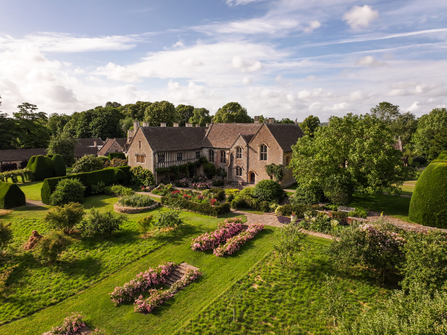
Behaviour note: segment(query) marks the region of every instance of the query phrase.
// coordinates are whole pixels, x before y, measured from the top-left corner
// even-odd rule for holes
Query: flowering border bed
[[[243,230],[242,222],[240,218],[236,218],[234,219],[227,219],[218,225],[218,229],[211,233],[205,233],[196,238],[192,240],[191,246],[192,250],[198,250],[203,251],[213,249],[217,247],[222,243],[225,243],[227,240],[236,235]]]
[[[201,274],[198,270],[192,269],[188,269],[183,276],[168,289],[164,290],[160,289],[153,289],[149,290],[150,294],[151,295],[147,298],[145,300],[141,294],[135,301],[134,306],[134,312],[141,312],[150,313],[154,309],[160,305],[165,301],[172,297],[180,290],[198,278]]]
[[[57,326],[53,327],[50,331],[43,333],[43,335],[73,335],[81,329],[86,326],[83,320],[85,318],[85,314],[81,312],[73,312],[71,316],[65,318],[62,326]],[[102,333],[100,330],[96,329],[90,332],[92,334],[98,334]]]
[[[221,257],[227,254],[230,255],[237,251],[249,240],[254,238],[254,236],[264,229],[264,225],[259,223],[249,225],[247,230],[227,240],[225,244],[215,248],[213,254],[216,256]]]
[[[116,307],[123,302],[132,302],[135,298],[135,296],[143,291],[148,290],[152,286],[160,285],[161,283],[165,283],[167,278],[175,268],[177,264],[173,262],[168,262],[158,266],[156,269],[150,268],[144,272],[142,272],[136,275],[136,278],[124,284],[123,287],[116,287],[114,291],[109,294]]]

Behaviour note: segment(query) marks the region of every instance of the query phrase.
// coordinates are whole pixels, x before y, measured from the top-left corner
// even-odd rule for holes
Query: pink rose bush
[[[140,293],[149,289],[150,287],[159,285],[166,282],[167,277],[168,277],[177,265],[176,263],[172,262],[167,262],[167,263],[160,265],[155,269],[151,268],[147,270],[136,275],[136,278],[124,284],[123,287],[116,287],[114,291],[109,294],[116,307],[123,302],[129,302],[133,301],[135,296]]]
[[[75,334],[80,328],[85,327],[85,323],[83,321],[84,317],[85,319],[85,314],[81,312],[73,312],[71,316],[65,318],[62,326],[53,327],[50,331],[43,334],[44,335],[70,335]],[[100,331],[96,330],[95,329],[94,333],[98,333]]]
[[[205,233],[196,238],[192,240],[191,246],[192,250],[198,250],[203,251],[213,249],[220,245],[221,243],[225,243],[227,240],[236,235],[243,230],[242,222],[240,218],[234,219],[227,219],[218,225],[218,229],[211,233]]]
[[[168,289],[165,290],[161,289],[149,289],[149,297],[145,298],[141,295],[135,300],[134,307],[134,312],[144,312],[149,313],[151,312],[165,301],[172,297],[180,290],[192,282],[202,274],[196,270],[188,269],[183,276]]]
[[[216,256],[221,257],[226,254],[230,255],[237,251],[249,240],[254,238],[254,236],[264,229],[264,225],[255,223],[250,225],[247,230],[227,240],[225,244],[215,248],[213,254]]]

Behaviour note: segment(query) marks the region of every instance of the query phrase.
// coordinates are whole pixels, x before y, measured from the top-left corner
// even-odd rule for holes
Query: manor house
[[[220,123],[208,124],[204,127],[194,127],[188,122],[185,127],[179,127],[177,122],[171,127],[166,127],[166,123],[161,123],[161,127],[150,127],[144,122],[142,128],[138,122],[134,122],[134,129],[128,132],[128,163],[131,167],[140,166],[153,172],[157,182],[166,177],[163,173],[156,173],[157,168],[183,164],[196,161],[201,157],[205,157],[218,168],[223,168],[227,174],[227,181],[239,183],[255,184],[259,181],[270,178],[266,172],[265,166],[273,163],[288,166],[292,156],[292,147],[303,134],[298,124],[278,124],[271,118],[265,123],[259,123],[259,117],[255,117],[255,123]],[[282,185],[287,186],[293,184],[295,181],[290,170],[286,169]],[[203,173],[203,170],[197,172]]]

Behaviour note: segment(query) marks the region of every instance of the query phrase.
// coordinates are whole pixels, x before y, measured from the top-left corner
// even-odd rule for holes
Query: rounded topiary
[[[31,170],[34,174],[34,180],[37,181],[41,181],[45,179],[45,178],[49,178],[53,177],[54,168],[52,159],[46,156],[40,155],[35,155],[37,156],[32,156],[27,165],[27,168]]]
[[[23,192],[16,184],[4,182],[0,182],[0,208],[5,209],[17,207],[26,205],[25,195]]]
[[[280,202],[284,197],[284,192],[280,184],[275,181],[266,179],[268,180],[263,180],[258,183],[253,190],[253,196],[263,201],[276,201]]]
[[[447,159],[440,159],[438,158],[430,163],[421,174],[417,182],[411,198],[409,213],[409,219],[423,225],[443,228],[447,228]],[[441,152],[441,157],[443,156]]]
[[[86,187],[77,179],[65,178],[67,179],[61,179],[58,183],[55,190],[51,195],[49,201],[51,205],[56,206],[61,206],[73,202],[82,203],[84,199],[84,191]]]
[[[65,176],[66,174],[66,168],[65,164],[61,155],[57,154],[53,155],[51,159],[52,159],[54,170],[54,176],[58,177],[61,176]]]

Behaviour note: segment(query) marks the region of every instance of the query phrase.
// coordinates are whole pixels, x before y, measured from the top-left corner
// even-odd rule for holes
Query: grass
[[[350,206],[355,207],[362,207],[379,213],[383,212],[383,214],[400,219],[405,221],[410,222],[408,214],[411,198],[398,196],[388,195],[366,195],[358,193],[354,193],[353,201],[351,202]]]
[[[327,288],[327,275],[334,276],[336,292],[343,292],[343,297],[349,304],[350,308],[343,311],[343,317],[347,320],[353,320],[365,306],[374,308],[379,301],[387,297],[389,291],[374,285],[365,278],[355,276],[351,277],[339,273],[332,267],[328,256],[323,252],[330,241],[308,236],[308,251],[301,257],[297,257],[297,267],[290,271],[282,267],[276,259],[274,254],[270,253],[264,261],[260,262],[233,286],[212,302],[207,308],[196,315],[178,334],[330,334],[332,319],[328,318],[328,306],[332,293]]]
[[[19,183],[17,184],[20,188],[25,194],[26,199],[41,201],[41,188],[43,184],[43,181],[39,181],[35,182]]]
[[[182,217],[190,224],[189,229],[183,236],[171,241],[157,249],[143,245],[137,245],[135,239],[131,244],[121,243],[119,249],[105,254],[103,250],[110,248],[101,243],[94,244],[86,255],[87,259],[94,258],[97,265],[79,267],[77,271],[71,270],[71,274],[81,281],[85,278],[95,281],[106,267],[102,263],[105,255],[109,255],[130,263],[124,266],[121,264],[118,271],[107,276],[87,289],[55,305],[44,309],[32,315],[0,327],[0,334],[38,334],[49,330],[52,326],[60,324],[66,315],[74,311],[83,311],[87,316],[87,324],[91,327],[105,330],[107,334],[172,334],[196,314],[243,276],[254,264],[265,256],[271,249],[274,227],[268,227],[233,256],[222,258],[215,257],[211,252],[199,252],[190,250],[190,239],[203,232],[215,229],[217,222],[222,220],[190,213],[183,213]],[[114,307],[108,295],[116,286],[120,286],[131,279],[138,273],[145,270],[150,266],[156,266],[164,261],[186,262],[200,268],[203,276],[149,315],[134,313],[132,304]],[[53,285],[62,285],[62,278],[42,278],[41,289],[43,294],[49,291],[59,292]],[[54,268],[47,268],[48,273],[60,273],[61,263]],[[80,258],[66,259],[66,264],[80,262]],[[29,304],[34,306],[35,300],[31,294]],[[73,280],[71,284],[77,285]],[[115,265],[109,264],[109,268]]]

